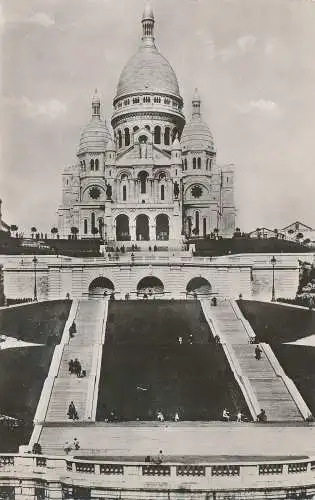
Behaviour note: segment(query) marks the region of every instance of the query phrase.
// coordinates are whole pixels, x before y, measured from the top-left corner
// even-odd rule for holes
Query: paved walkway
[[[220,337],[222,343],[227,344],[234,359],[236,359],[241,371],[241,377],[245,380],[246,377],[252,389],[256,403],[255,408],[258,402],[257,414],[262,407],[266,412],[267,418],[271,421],[304,421],[303,417],[295,401],[282,378],[276,370],[280,367],[276,359],[271,359],[272,353],[269,353],[269,346],[261,346],[263,351],[261,359],[257,360],[254,353],[255,345],[250,344],[250,338],[242,320],[244,320],[240,311],[231,301],[227,300],[218,303],[217,307],[210,307],[210,301],[203,301],[203,308],[206,316],[214,321],[215,328]]]
[[[315,426],[303,424],[282,426],[269,424],[245,423],[210,423],[184,422],[163,424],[142,422],[138,424],[110,424],[102,423],[87,425],[80,424],[58,427],[44,426],[39,440],[43,449],[43,453],[60,455],[64,454],[63,448],[65,441],[72,442],[74,437],[78,438],[81,448],[77,455],[85,455],[105,457],[123,457],[127,460],[131,457],[142,457],[156,454],[161,449],[167,457],[200,457],[228,457],[251,457],[275,457],[304,456],[315,455]]]
[[[70,401],[73,401],[78,413],[80,420],[91,420],[93,411],[93,397],[97,396],[97,387],[95,391],[95,385],[97,382],[97,371],[100,367],[98,364],[102,349],[102,339],[103,325],[107,305],[107,301],[101,300],[80,300],[75,320],[77,331],[75,335],[64,348],[57,376],[55,380],[46,415],[45,422],[65,422],[68,420],[67,413]],[[83,370],[86,370],[86,377],[80,379],[74,375],[70,375],[68,369],[68,362],[76,357],[80,361]]]

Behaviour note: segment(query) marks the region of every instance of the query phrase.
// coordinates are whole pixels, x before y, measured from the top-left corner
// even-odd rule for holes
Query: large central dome
[[[126,95],[145,91],[152,92],[156,92],[180,96],[178,83],[174,71],[166,58],[159,53],[155,46],[151,47],[141,46],[137,53],[128,61],[121,73],[117,88],[117,93],[116,98]]]
[[[154,42],[154,16],[151,8],[148,4],[144,11],[142,21],[143,31],[142,42],[137,52],[127,63],[123,69],[119,79],[115,100],[127,95],[144,92],[169,94],[180,98],[180,93],[177,79],[174,71],[169,63],[163,55],[157,49]]]

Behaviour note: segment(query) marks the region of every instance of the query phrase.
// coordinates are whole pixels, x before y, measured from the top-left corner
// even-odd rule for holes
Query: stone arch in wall
[[[211,295],[212,289],[211,285],[208,280],[200,276],[198,277],[191,278],[186,287],[186,293],[189,294],[195,294],[203,296]]]
[[[101,276],[100,276],[96,278],[90,283],[88,291],[89,291],[89,296],[96,297],[104,296],[105,292],[107,294],[114,292],[115,288],[113,282],[109,279],[105,277]]]
[[[168,215],[164,214],[158,214],[156,218],[156,240],[168,241],[169,239],[169,219]]]
[[[139,281],[137,285],[137,293],[145,293],[149,295],[154,294],[160,294],[164,293],[164,285],[162,281],[158,278],[154,276],[146,276]]]
[[[149,230],[149,217],[145,214],[141,214],[136,217],[136,239],[139,241],[149,241],[150,237]]]
[[[126,241],[130,240],[129,218],[127,215],[123,214],[119,214],[116,218],[116,240],[119,241]]]

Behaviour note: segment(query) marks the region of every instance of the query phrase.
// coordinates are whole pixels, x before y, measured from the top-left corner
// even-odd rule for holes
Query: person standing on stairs
[[[262,349],[260,348],[258,344],[257,344],[255,348],[255,356],[256,360],[260,360],[261,358]]]

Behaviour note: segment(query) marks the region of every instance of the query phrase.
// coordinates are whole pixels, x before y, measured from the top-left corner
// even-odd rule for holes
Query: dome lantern
[[[100,99],[98,95],[97,89],[95,89],[95,92],[92,101],[92,117],[95,117],[93,116],[100,118]]]
[[[148,2],[145,7],[142,18],[142,25],[143,31],[142,40],[145,44],[147,46],[154,46],[154,21],[155,23],[154,17],[153,10],[149,2]]]

